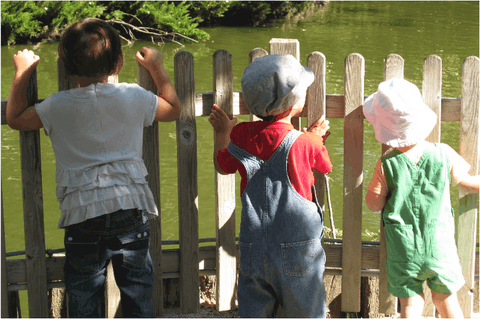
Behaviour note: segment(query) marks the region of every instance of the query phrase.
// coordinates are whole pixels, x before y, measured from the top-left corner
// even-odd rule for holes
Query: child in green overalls
[[[424,141],[435,125],[437,116],[423,101],[419,89],[413,84],[405,80],[395,78],[381,83],[378,87],[378,91],[367,98],[364,104],[364,115],[373,126],[378,141],[392,147],[392,151],[379,159],[365,199],[368,207],[373,211],[382,211],[387,247],[387,272],[389,283],[389,292],[400,299],[402,318],[420,317],[424,306],[423,283],[425,279],[432,292],[433,303],[443,318],[464,318],[455,293],[465,284],[457,254],[454,235],[455,224],[450,199],[450,182],[466,192],[479,192],[480,176],[469,175],[470,165],[448,145]]]

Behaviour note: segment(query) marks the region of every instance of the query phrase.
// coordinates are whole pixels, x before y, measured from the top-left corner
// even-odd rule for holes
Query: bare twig
[[[174,39],[178,36],[191,41],[198,43],[198,41],[184,35],[174,32],[168,32],[158,29],[152,27],[140,26],[136,26],[119,19],[114,18],[106,21],[107,22],[113,23],[121,25],[130,38],[130,41],[124,37],[121,38],[128,42],[128,45],[130,45],[137,40],[132,31],[136,31],[150,36],[152,43],[155,43],[154,37],[158,37],[161,39],[161,43],[156,43],[159,45],[164,44],[164,39],[169,38],[170,41],[180,45],[183,49],[184,45]],[[138,20],[140,24],[143,24],[138,17],[128,14]]]

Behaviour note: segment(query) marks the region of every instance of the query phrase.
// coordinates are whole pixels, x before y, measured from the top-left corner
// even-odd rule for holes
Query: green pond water
[[[157,47],[164,55],[165,66],[172,80],[174,76],[173,62],[175,53],[179,50],[186,50],[193,54],[195,61],[196,92],[209,92],[213,90],[212,70],[213,54],[220,49],[229,51],[233,56],[234,90],[241,91],[240,82],[244,69],[248,64],[248,53],[255,48],[269,49],[269,41],[273,38],[299,39],[302,64],[306,65],[307,57],[314,51],[322,52],[327,58],[327,94],[343,94],[344,61],[349,53],[359,53],[365,58],[365,96],[375,92],[379,82],[383,81],[384,59],[391,53],[397,53],[405,59],[405,77],[421,88],[423,61],[430,53],[442,57],[442,97],[461,97],[462,63],[466,57],[479,55],[479,2],[444,2],[382,2],[332,1],[320,12],[297,23],[258,28],[205,28],[212,38],[198,43],[186,43],[183,48],[175,44],[167,44]],[[19,134],[4,125],[2,129],[1,158],[3,198],[7,252],[24,250],[24,239]],[[178,240],[177,162],[175,123],[160,123],[160,155],[162,240]],[[197,119],[199,230],[200,238],[215,237],[215,209],[213,153],[213,132],[205,116]],[[42,58],[38,68],[38,80],[39,98],[45,98],[57,90],[57,43],[39,45],[1,47],[1,100],[7,99],[13,75],[12,55],[22,48],[32,49]],[[55,196],[55,159],[49,138],[41,132],[42,166],[46,244],[47,249],[63,248],[63,230],[57,228],[60,211]],[[338,229],[342,229],[343,157],[343,119],[330,119],[331,135],[326,142],[334,167],[330,184],[335,225]],[[375,140],[372,127],[365,121],[364,146],[364,190],[370,181],[376,160],[380,154],[381,145]],[[136,82],[136,65],[134,54],[142,46],[151,43],[137,43],[130,47],[124,47],[125,66],[119,76],[120,82]],[[363,204],[363,239],[376,239],[379,227],[379,213],[371,211]],[[443,123],[441,140],[458,151],[459,141],[459,123]],[[237,197],[236,223],[238,235],[241,205]],[[455,188],[451,193],[455,209],[458,198],[458,192]],[[22,302],[23,316],[28,315],[26,302]],[[330,222],[327,216],[325,223],[329,227]],[[241,116],[241,120],[248,120],[248,116]]]

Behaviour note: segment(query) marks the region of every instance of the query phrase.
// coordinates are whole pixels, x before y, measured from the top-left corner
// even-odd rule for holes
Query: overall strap
[[[271,162],[284,159],[285,164],[288,156],[289,151],[291,147],[295,141],[302,133],[296,130],[291,130],[285,137],[281,143],[277,148],[274,153],[267,162],[233,144],[231,141],[227,147],[228,151],[240,161],[244,166],[246,170],[248,180],[264,165]],[[285,169],[286,171],[286,164]]]
[[[302,133],[300,131],[293,129],[286,135],[282,142],[277,148],[274,153],[270,158],[267,163],[273,163],[277,161],[280,161],[281,163],[285,163],[285,169],[286,167],[286,162],[291,148],[296,139],[301,136]]]
[[[237,146],[230,142],[227,147],[228,151],[240,161],[244,166],[247,173],[247,180],[250,180],[253,175],[258,171],[265,162],[265,161]]]

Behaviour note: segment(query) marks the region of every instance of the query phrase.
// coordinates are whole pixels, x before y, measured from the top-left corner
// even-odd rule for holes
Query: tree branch
[[[121,25],[130,38],[130,40],[122,36],[120,37],[128,42],[129,47],[133,42],[137,40],[132,31],[136,31],[146,35],[150,35],[153,44],[154,42],[154,37],[158,37],[162,40],[162,44],[164,43],[164,39],[169,38],[170,41],[179,44],[182,48],[184,45],[174,39],[177,36],[179,36],[194,42],[198,44],[198,41],[184,35],[174,32],[168,32],[158,29],[152,27],[136,26],[119,19],[114,18],[106,21],[107,22],[119,24]],[[143,24],[138,17],[134,16],[135,15],[127,14],[137,19],[139,23]]]

